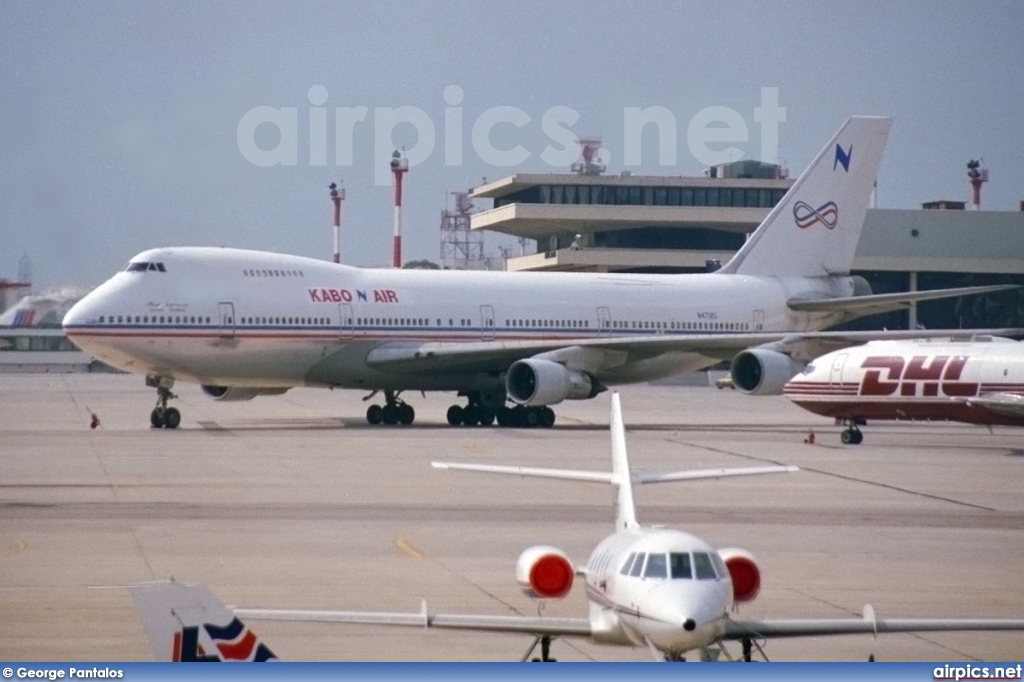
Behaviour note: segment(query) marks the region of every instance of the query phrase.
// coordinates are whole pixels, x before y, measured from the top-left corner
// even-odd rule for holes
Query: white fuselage
[[[644,646],[649,642],[662,652],[676,655],[712,644],[721,638],[733,600],[732,582],[715,549],[695,536],[677,530],[639,528],[617,532],[601,542],[592,553],[585,570],[585,585],[590,607],[590,617],[594,640],[605,643]],[[627,563],[639,554],[645,564],[638,568]]]
[[[999,338],[975,341],[877,341],[827,354],[818,358],[785,385],[784,394],[799,406],[821,415],[849,419],[946,420],[985,424],[1024,425],[1024,415],[1000,414],[984,407],[985,396],[1024,396],[1024,354],[1020,342]]]
[[[821,329],[837,320],[833,314],[791,312],[787,299],[852,295],[850,278],[773,278],[737,275],[628,275],[360,269],[301,257],[233,249],[185,247],[149,250],[133,258],[130,265],[88,295],[68,313],[63,324],[70,338],[93,356],[125,371],[215,385],[278,388],[302,385],[401,390],[496,390],[503,380],[493,372],[383,372],[366,363],[369,352],[386,344],[461,343],[639,338],[678,334],[724,334]],[[642,381],[706,367],[722,359],[688,352],[649,353],[625,351],[588,370],[605,385]]]

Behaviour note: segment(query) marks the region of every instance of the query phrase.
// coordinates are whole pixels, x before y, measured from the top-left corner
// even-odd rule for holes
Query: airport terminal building
[[[470,195],[476,200],[491,199],[494,207],[471,215],[471,229],[497,232],[537,242],[536,252],[507,259],[508,270],[678,273],[707,271],[728,260],[794,182],[777,165],[748,160],[711,168],[705,177],[608,175],[596,173],[516,174],[476,187]],[[964,202],[938,201],[923,204],[921,209],[869,209],[854,264],[854,273],[866,277],[875,293],[1004,283],[1024,284],[1024,212],[968,210]],[[874,316],[850,323],[846,328],[964,328],[1024,326],[1024,293],[1012,291],[985,296],[923,303],[907,311]]]

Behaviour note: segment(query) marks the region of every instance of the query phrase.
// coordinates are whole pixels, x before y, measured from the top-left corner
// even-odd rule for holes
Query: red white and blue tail
[[[137,584],[129,588],[137,611],[157,662],[265,662],[278,660],[274,653],[205,586],[197,583],[185,583],[172,580]]]

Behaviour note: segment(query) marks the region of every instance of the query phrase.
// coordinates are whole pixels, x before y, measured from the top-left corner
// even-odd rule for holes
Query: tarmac
[[[192,385],[177,385],[183,426],[176,431],[150,430],[147,419],[156,397],[139,376],[100,374],[1,374],[0,379],[0,659],[31,661],[146,661],[152,656],[125,585],[169,577],[206,582],[228,605],[417,612],[424,598],[431,612],[536,613],[539,607],[514,584],[514,564],[521,550],[535,544],[554,544],[583,564],[595,544],[612,530],[612,491],[603,485],[433,471],[432,460],[609,470],[609,396],[560,404],[554,429],[449,428],[443,418],[453,395],[404,395],[418,412],[411,427],[371,427],[364,422],[360,392],[301,389],[248,402],[213,402]],[[668,470],[781,463],[800,466],[798,473],[646,486],[635,491],[640,522],[683,528],[720,547],[741,547],[754,553],[762,570],[762,595],[739,611],[746,618],[857,617],[866,603],[881,617],[1024,617],[1023,430],[950,424],[869,423],[862,446],[841,446],[838,427],[777,397],[750,397],[731,390],[670,386],[628,386],[621,389],[631,462],[635,469]],[[283,661],[518,661],[532,642],[526,636],[324,624],[249,623]],[[801,638],[761,642],[769,660],[840,661],[1017,661],[1024,657],[1024,632],[973,632]],[[561,638],[552,653],[563,661],[648,661],[650,651]],[[548,616],[585,616],[587,603],[580,589],[543,608]],[[90,411],[98,415],[102,426],[90,430]],[[803,443],[813,428],[816,444]]]

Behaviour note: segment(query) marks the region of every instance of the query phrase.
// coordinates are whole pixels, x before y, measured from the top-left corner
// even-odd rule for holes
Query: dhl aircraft
[[[1024,426],[1024,354],[1021,343],[1007,338],[979,336],[969,340],[949,341],[932,340],[878,341],[829,353],[816,359],[784,386],[783,393],[797,405],[814,413],[834,418],[849,427],[840,434],[843,444],[859,444],[864,439],[859,427],[869,420],[895,420],[954,421],[985,425]]]
[[[515,579],[528,595],[539,600],[560,599],[569,593],[577,576],[582,580],[590,608],[586,618],[547,618],[542,616],[429,613],[424,602],[420,612],[405,613],[247,608],[228,609],[202,584],[171,582],[143,583],[130,588],[157,660],[225,660],[225,651],[232,651],[233,660],[266,660],[274,656],[239,619],[380,625],[523,634],[536,638],[522,659],[526,661],[540,643],[542,661],[550,660],[550,643],[555,637],[584,637],[603,644],[645,647],[666,660],[682,660],[687,652],[698,651],[702,659],[716,659],[726,641],[741,642],[743,660],[751,660],[755,641],[783,637],[930,631],[1024,630],[1024,619],[879,619],[867,605],[862,618],[779,620],[738,619],[733,604],[755,600],[761,588],[761,572],[752,554],[741,549],[716,549],[702,539],[683,531],[639,525],[635,510],[632,485],[796,471],[793,466],[770,466],[637,475],[629,467],[619,394],[611,394],[612,473],[509,466],[434,463],[435,468],[612,484],[617,489],[614,532],[596,545],[586,565],[574,565],[566,553],[552,546],[532,546],[519,555]]]
[[[64,319],[65,332],[79,347],[110,365],[145,376],[159,397],[150,417],[152,427],[177,428],[182,414],[168,404],[175,381],[196,382],[214,400],[245,400],[284,392],[295,386],[339,387],[384,393],[384,405],[372,404],[365,414],[371,424],[410,424],[416,413],[399,395],[404,391],[455,391],[469,402],[449,407],[446,418],[451,425],[552,426],[556,417],[550,406],[567,399],[589,399],[614,384],[640,382],[708,367],[744,351],[733,372],[738,385],[775,392],[810,359],[824,352],[821,341],[849,345],[901,334],[817,332],[844,320],[907,306],[909,302],[1000,290],[1008,287],[975,287],[872,296],[866,281],[849,273],[891,122],[888,118],[852,117],[839,130],[734,257],[716,273],[678,275],[524,273],[361,269],[301,257],[225,248],[189,247],[154,249],[136,255],[126,267],[79,302]]]

